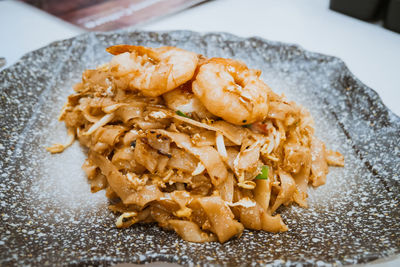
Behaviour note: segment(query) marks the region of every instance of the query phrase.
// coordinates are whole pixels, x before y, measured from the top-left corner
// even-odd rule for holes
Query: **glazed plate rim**
[[[106,37],[111,35],[120,34],[120,35],[136,33],[143,33],[152,34],[150,33],[161,34],[184,33],[191,35],[202,37],[209,35],[223,36],[227,39],[231,39],[235,42],[246,40],[257,40],[261,42],[277,46],[293,49],[304,55],[307,59],[324,58],[327,60],[335,60],[340,66],[341,71],[350,76],[355,82],[359,91],[366,94],[369,98],[369,100],[376,104],[379,109],[383,112],[387,112],[390,119],[390,123],[400,127],[400,117],[391,111],[383,102],[377,93],[372,89],[364,84],[353,74],[342,60],[337,57],[309,51],[304,49],[300,46],[295,44],[285,43],[277,41],[272,41],[259,37],[247,37],[243,38],[226,32],[205,32],[201,33],[193,31],[182,30],[170,31],[146,31],[138,30],[125,29],[105,33],[99,32],[84,33],[74,37],[53,42],[43,47],[25,54],[16,62],[10,66],[1,70],[0,74],[4,74],[6,72],[13,72],[16,66],[25,64],[29,59],[32,54],[37,54],[46,49],[65,43],[71,42],[72,40],[90,38]],[[400,259],[400,248],[398,247],[393,250],[388,250],[387,256],[377,260],[379,263],[392,261],[394,259]],[[88,261],[100,264],[106,261],[105,259],[98,258],[96,259],[85,259],[76,263],[86,264]],[[123,258],[111,259],[110,263],[112,262],[124,260]],[[147,257],[146,262],[154,260],[150,257]],[[296,262],[291,262],[291,264],[296,264]],[[4,93],[1,89],[0,93]],[[298,262],[299,263],[307,263],[305,262]],[[1,86],[2,89],[5,87]]]

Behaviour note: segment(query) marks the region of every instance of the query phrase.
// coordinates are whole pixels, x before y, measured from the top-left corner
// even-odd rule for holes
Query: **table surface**
[[[267,39],[297,44],[308,50],[335,56],[341,58],[355,75],[364,83],[375,90],[380,96],[385,104],[396,114],[400,116],[400,34],[387,30],[378,23],[367,23],[329,10],[329,0],[252,0],[248,1],[232,0],[220,0],[207,2],[176,14],[153,21],[137,27],[144,30],[167,30],[186,29],[200,32],[219,31],[227,32],[244,37],[259,36]],[[6,67],[14,63],[24,54],[58,40],[69,38],[85,32],[81,29],[76,27],[46,13],[20,2],[7,0],[0,2],[0,57],[5,57],[7,61]],[[377,266],[400,266],[400,258],[393,261],[377,264]]]

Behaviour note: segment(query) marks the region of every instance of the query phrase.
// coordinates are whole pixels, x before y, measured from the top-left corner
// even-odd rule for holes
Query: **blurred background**
[[[53,0],[21,0],[30,4],[62,19],[90,31],[108,31],[138,24],[167,15],[206,1],[206,0],[123,0],[71,0],[67,1]],[[329,9],[366,21],[374,21],[381,20],[384,27],[400,33],[400,1],[396,0],[330,0]],[[248,4],[252,5],[251,0]]]
[[[364,83],[378,92],[384,102],[391,110],[400,116],[400,36],[399,32],[400,16],[400,0],[216,0],[212,1],[196,0],[73,0],[66,1],[56,0],[26,0],[22,1],[0,0],[0,65],[4,68],[16,62],[23,54],[46,45],[54,41],[72,37],[88,31],[105,31],[126,28],[146,30],[169,30],[184,29],[202,32],[217,31],[224,31],[244,37],[257,36],[271,40],[297,44],[306,49],[338,57],[345,61],[350,70]]]

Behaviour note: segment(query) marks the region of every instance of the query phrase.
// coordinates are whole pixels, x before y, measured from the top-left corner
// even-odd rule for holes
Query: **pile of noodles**
[[[81,82],[74,87],[75,93],[69,96],[59,118],[66,124],[70,137],[67,143],[54,145],[48,149],[54,153],[60,152],[77,138],[82,145],[88,148],[88,157],[83,165],[93,192],[105,189],[106,195],[111,201],[110,209],[120,215],[116,223],[118,227],[128,227],[136,223],[157,222],[162,228],[173,230],[184,239],[191,242],[226,241],[235,236],[240,236],[244,228],[278,232],[288,230],[277,210],[281,205],[287,205],[294,202],[303,207],[307,207],[307,185],[324,185],[329,165],[343,166],[343,158],[340,153],[327,150],[324,144],[314,136],[313,120],[304,108],[272,92],[269,96],[269,111],[266,119],[249,125],[240,126],[229,123],[218,117],[202,118],[194,114],[168,108],[166,102],[178,90],[189,98],[195,98],[191,90],[191,80],[173,91],[157,97],[145,97],[139,91],[128,90],[127,81],[116,76],[112,68],[105,64],[93,70],[85,70]]]

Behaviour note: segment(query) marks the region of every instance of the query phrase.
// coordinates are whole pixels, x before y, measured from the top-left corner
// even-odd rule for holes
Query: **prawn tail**
[[[158,56],[154,49],[140,46],[122,44],[121,45],[117,45],[111,46],[107,48],[106,49],[107,52],[113,55],[118,55],[127,52],[131,53],[135,53],[139,55],[146,55],[151,58],[156,59],[157,59]]]
[[[137,47],[137,46],[122,44],[121,45],[117,45],[111,46],[107,48],[106,49],[107,52],[113,55],[118,55],[127,52],[132,53],[130,52],[136,51]]]

